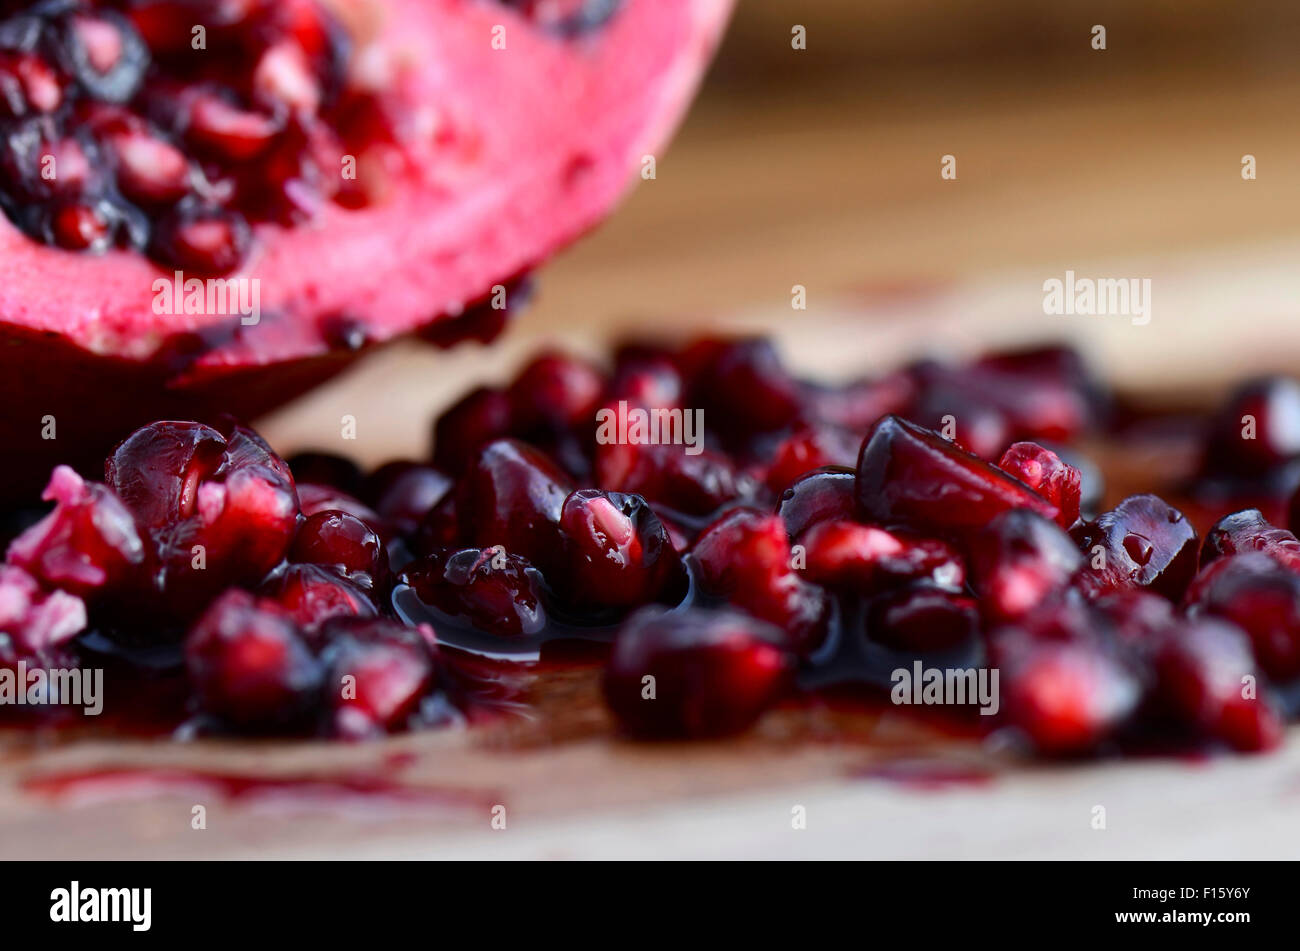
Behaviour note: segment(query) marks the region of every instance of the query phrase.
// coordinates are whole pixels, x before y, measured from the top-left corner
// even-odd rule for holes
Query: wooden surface
[[[1300,289],[1298,77],[1208,63],[1203,69],[1107,70],[1106,59],[1078,57],[1037,72],[968,77],[879,71],[868,85],[782,93],[783,84],[746,97],[732,55],[658,171],[603,230],[557,260],[541,277],[539,299],[498,348],[442,352],[404,343],[374,355],[344,379],[264,422],[263,432],[282,451],[314,445],[371,461],[424,452],[432,413],[476,382],[503,379],[525,354],[549,339],[592,350],[623,332],[685,333],[716,325],[770,328],[801,369],[824,376],[885,365],[926,350],[960,352],[1026,339],[1065,336],[1078,340],[1110,378],[1131,389],[1213,391],[1249,369],[1300,367],[1295,311]],[[567,724],[563,736],[537,736],[522,728],[420,734],[375,745],[112,742],[24,736],[0,738],[0,857],[778,857],[1296,857],[1300,831],[1300,743],[1272,757],[1011,768],[994,753],[958,748],[892,716],[827,726],[824,741],[783,741],[786,731],[828,714],[787,711],[768,718],[756,735],[734,743],[646,747],[609,741],[603,720]],[[1044,317],[1041,284],[1066,270],[1153,280],[1154,320],[1143,328],[1116,319]],[[56,795],[58,775],[126,766],[321,780],[316,786],[233,796],[229,787],[128,777]],[[763,16],[744,20],[745,42],[788,43],[784,15],[761,3]],[[348,786],[354,775],[383,775],[407,791],[384,797]],[[937,753],[954,771],[951,783],[907,763]],[[939,157],[958,156],[958,181],[939,180]],[[1259,181],[1240,180],[1240,156],[1258,156]],[[808,287],[808,311],[790,311],[793,284]],[[357,441],[338,438],[344,413],[358,419]],[[209,807],[207,830],[189,827],[195,803]],[[507,806],[507,830],[490,830],[491,808]],[[808,809],[807,831],[789,827],[795,804]],[[1108,810],[1105,832],[1089,825],[1096,804]],[[788,75],[803,67],[774,57]]]

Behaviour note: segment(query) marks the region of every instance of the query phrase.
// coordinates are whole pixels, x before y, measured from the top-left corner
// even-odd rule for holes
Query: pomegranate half
[[[327,13],[309,0],[47,0],[0,3],[0,151],[0,164],[58,157],[63,181],[0,181],[0,433],[9,460],[0,479],[0,498],[32,491],[56,462],[86,463],[148,419],[258,415],[335,374],[365,347],[463,312],[599,222],[665,141],[689,100],[726,22],[732,0],[326,0]],[[257,308],[185,306],[192,284],[174,288],[182,280],[238,279]],[[220,44],[257,16],[275,18],[277,33],[253,37],[257,60],[222,59]],[[299,119],[326,115],[343,97],[351,110],[320,122]],[[213,46],[195,49],[196,26]],[[329,31],[304,32],[303,24],[329,23]],[[302,173],[307,154],[316,162],[314,176]],[[39,30],[21,19],[36,13]]]

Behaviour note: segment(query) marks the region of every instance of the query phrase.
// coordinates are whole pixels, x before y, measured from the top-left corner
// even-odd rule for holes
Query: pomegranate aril
[[[572,489],[566,476],[541,452],[518,440],[500,439],[485,445],[461,476],[456,489],[456,510],[463,535],[474,547],[501,546],[535,564],[545,565],[555,553],[558,539],[558,525],[564,500]]]
[[[1218,558],[1254,551],[1263,553],[1273,558],[1281,565],[1293,571],[1300,572],[1300,542],[1292,532],[1270,525],[1258,509],[1250,509],[1230,514],[1221,519],[1207,534],[1201,549],[1201,568]]]
[[[975,601],[970,598],[924,586],[918,586],[888,593],[875,598],[868,608],[866,630],[870,638],[894,650],[909,652],[922,652],[951,650],[969,644],[978,631],[979,611]]]
[[[1030,487],[1058,508],[1057,522],[1062,528],[1069,529],[1080,517],[1082,476],[1080,470],[1066,463],[1054,452],[1033,442],[1018,442],[1008,448],[997,463],[999,467]]]
[[[379,611],[367,590],[333,570],[316,564],[291,564],[270,577],[263,586],[262,593],[279,605],[300,628],[311,630],[333,617],[372,617]]]
[[[1260,751],[1280,745],[1284,726],[1277,712],[1266,699],[1258,694],[1256,667],[1249,640],[1234,626],[1208,617],[1190,622],[1164,639],[1155,661],[1158,678],[1156,697],[1167,711],[1194,729],[1241,751]]]
[[[1007,720],[1024,732],[1038,750],[1049,755],[1072,755],[1093,751],[1119,729],[1137,709],[1141,694],[1139,681],[1119,661],[1092,643],[1039,642],[1028,645],[1011,663],[1002,667],[1001,685],[1002,703]]]
[[[165,204],[177,201],[188,193],[193,183],[189,161],[185,154],[169,142],[141,131],[120,133],[110,140],[117,164],[117,179],[119,187],[132,200],[146,204]]]
[[[697,737],[725,735],[746,730],[789,689],[795,664],[780,629],[735,612],[694,609],[669,615],[649,607],[630,618],[620,632],[606,669],[604,687],[607,702],[623,728],[632,735],[646,737]]]
[[[688,446],[664,444],[598,443],[595,456],[595,478],[598,485],[608,490],[640,495],[653,503],[661,504],[685,515],[706,516],[748,493],[745,481],[728,456],[706,450],[693,455],[687,452]]]
[[[0,565],[0,662],[9,657],[16,659],[23,657],[51,657],[87,626],[86,606],[82,599],[64,590],[47,592],[28,571],[13,563]]]
[[[191,630],[185,641],[185,659],[191,685],[202,709],[239,728],[250,730],[278,730],[303,724],[317,705],[324,680],[323,667],[302,637],[292,620],[274,603],[258,600],[244,591],[232,590],[213,602]]]
[[[470,461],[482,446],[495,439],[511,435],[513,428],[513,416],[511,400],[504,391],[495,388],[481,387],[473,390],[446,410],[438,417],[433,430],[433,461],[447,472],[459,473],[466,463]]]
[[[384,619],[335,618],[325,623],[318,635],[326,645],[320,657],[327,672],[324,679],[325,694],[330,714],[330,732],[352,740],[387,733],[403,727],[435,685],[435,658],[421,633],[399,623]]]
[[[149,61],[149,54],[142,40],[131,25],[117,14],[105,11],[92,16],[75,14],[66,21],[63,48],[65,66],[88,96],[104,102],[125,103],[133,97],[142,84]]]
[[[809,472],[791,484],[782,494],[776,508],[776,514],[782,518],[791,539],[798,541],[810,527],[827,520],[852,520],[856,513],[856,473],[848,467],[827,467]]]
[[[1278,564],[1275,560],[1259,551],[1217,559],[1198,575],[1187,594],[1188,610],[1195,614],[1206,614],[1227,620],[1243,630],[1250,638],[1258,664],[1267,675],[1278,681],[1288,681],[1300,676],[1300,576]]]
[[[423,519],[453,489],[453,482],[444,472],[432,467],[408,461],[394,461],[381,466],[367,477],[363,486],[364,497],[372,503],[380,518],[401,536],[413,534]]]
[[[151,241],[152,254],[163,264],[199,274],[224,274],[236,268],[244,259],[251,241],[251,233],[245,219],[237,213],[218,208],[192,207],[183,202],[176,210],[156,222]]]
[[[291,562],[314,564],[329,568],[348,580],[368,590],[381,589],[387,579],[388,567],[387,553],[380,535],[368,525],[349,514],[338,511],[323,511],[309,517],[299,528],[288,556]]]
[[[355,461],[346,457],[322,451],[303,451],[288,457],[286,461],[295,480],[298,484],[309,483],[332,488],[355,498],[362,490],[362,471]]]
[[[246,161],[266,150],[284,127],[271,116],[239,108],[213,95],[200,95],[189,105],[186,137],[189,142],[207,154],[229,161]]]
[[[1182,513],[1154,495],[1136,495],[1125,499],[1114,509],[1101,515],[1094,521],[1077,525],[1072,532],[1082,550],[1086,565],[1082,579],[1100,591],[1132,586],[1146,588],[1176,601],[1182,597],[1196,571],[1198,540],[1195,529]]]
[[[867,432],[882,416],[904,413],[915,399],[915,382],[909,373],[897,372],[878,379],[856,380],[840,386],[805,384],[804,397],[810,408],[811,415],[822,422],[858,433]]]
[[[993,466],[953,445],[941,436],[892,415],[880,421],[863,444],[858,463],[856,491],[860,510],[869,520],[886,526],[905,525],[929,533],[962,537],[979,531],[1001,512],[1024,507],[1052,520],[1059,514],[1057,508],[1027,486]]]
[[[595,414],[606,382],[603,374],[595,367],[574,357],[558,353],[543,353],[532,360],[521,370],[507,391],[513,422],[524,433],[536,428],[562,429],[594,422]]]
[[[768,488],[775,492],[781,492],[811,470],[831,466],[850,467],[855,463],[861,440],[848,430],[825,426],[798,429],[777,446],[772,463],[768,466],[764,478]]]
[[[683,570],[664,526],[643,499],[637,496],[589,490],[574,492],[564,501],[560,521],[565,547],[562,564],[551,581],[561,587],[571,604],[622,607],[645,604],[664,595],[672,584],[684,582]]]
[[[616,409],[619,402],[626,402],[628,406],[646,409],[666,409],[681,408],[684,388],[682,379],[674,364],[666,355],[650,354],[627,351],[618,361],[602,402],[603,406]]]
[[[480,549],[438,552],[412,563],[401,576],[401,582],[411,587],[422,602],[481,631],[506,637],[529,636],[541,631],[547,620],[541,596],[541,576],[526,560],[499,547]]]
[[[785,369],[771,341],[761,338],[726,342],[716,353],[707,369],[697,381],[697,395],[718,431],[751,430],[766,431],[780,428],[793,422],[802,410],[801,388]]]
[[[51,588],[59,588],[84,597],[89,597],[104,589],[118,586],[145,560],[144,546],[130,511],[108,486],[86,482],[68,466],[58,466],[42,498],[57,503],[54,510],[12,542],[6,556],[9,563],[20,566]]]
[[[306,482],[297,482],[296,487],[299,498],[301,514],[305,517],[310,517],[324,511],[342,511],[377,529],[383,529],[386,535],[389,528],[375,511],[354,497],[330,485],[322,485]]]
[[[96,207],[83,204],[66,204],[55,209],[52,214],[49,228],[52,242],[58,246],[72,251],[101,250],[109,244],[112,238],[112,224]]]
[[[33,113],[52,113],[62,104],[64,97],[62,84],[57,74],[48,62],[36,55],[25,53],[0,52],[0,107],[8,116],[17,118]]]
[[[793,556],[783,519],[774,515],[767,515],[746,509],[737,509],[718,519],[703,532],[691,551],[698,568],[701,587],[707,592],[724,597],[756,617],[782,627],[787,633],[790,645],[803,652],[815,649],[825,637],[830,609],[829,599],[823,590],[801,579],[793,566]]]
[[[1209,424],[1201,470],[1206,474],[1251,478],[1264,476],[1272,469],[1300,454],[1300,383],[1286,377],[1268,377],[1249,382],[1233,392]]]
[[[120,444],[106,463],[106,480],[132,512],[145,536],[154,593],[166,608],[183,616],[201,610],[205,599],[231,585],[256,585],[282,559],[292,540],[298,518],[298,501],[289,468],[251,431],[235,426],[226,437],[214,428],[195,423],[163,421],[139,429]]]
[[[971,541],[971,566],[975,590],[981,596],[981,606],[986,616],[995,621],[1013,620],[1027,614],[1053,593],[1067,586],[1083,563],[1083,558],[1071,538],[1055,523],[1027,510],[1011,510],[998,516]]]
[[[307,56],[300,46],[292,42],[281,42],[268,47],[261,55],[253,72],[252,83],[255,94],[263,105],[272,110],[278,107],[286,107],[315,115],[321,104],[321,89]]]
[[[936,587],[952,591],[961,591],[965,581],[965,566],[959,554],[948,544],[939,540],[919,538],[849,521],[827,520],[813,525],[801,540],[806,554],[805,578],[818,584],[864,592],[913,581],[924,581]]]

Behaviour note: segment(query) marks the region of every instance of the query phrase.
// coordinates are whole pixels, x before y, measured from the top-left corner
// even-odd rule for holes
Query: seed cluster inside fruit
[[[342,457],[314,451],[283,460],[247,427],[162,420],[127,436],[107,461],[102,483],[60,466],[45,493],[51,510],[12,539],[0,577],[0,665],[117,663],[184,680],[194,721],[211,730],[365,737],[476,715],[509,695],[513,675],[578,639],[607,654],[603,696],[621,728],[634,736],[714,736],[746,729],[774,705],[830,685],[884,702],[899,668],[990,669],[1001,675],[995,716],[959,704],[947,712],[1052,756],[1215,746],[1257,751],[1278,745],[1300,690],[1300,542],[1274,523],[1296,492],[1300,423],[1275,380],[1252,383],[1201,424],[1202,468],[1178,495],[1219,519],[1201,540],[1189,515],[1154,494],[1134,494],[1103,511],[1098,471],[1071,443],[1121,443],[1138,416],[1106,397],[1073,354],[1057,348],[1002,354],[955,366],[927,362],[834,386],[806,382],[785,369],[770,341],[708,338],[678,347],[641,343],[619,346],[609,367],[553,351],[537,355],[507,386],[472,390],[434,422],[430,459],[394,461],[366,475]],[[1224,418],[1250,416],[1236,461]],[[995,442],[973,435],[962,419],[994,420]]]

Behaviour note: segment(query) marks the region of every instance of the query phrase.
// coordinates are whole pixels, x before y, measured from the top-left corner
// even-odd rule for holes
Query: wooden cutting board
[[[1300,151],[1300,129],[1272,121],[1294,102],[1300,86],[1185,88],[1168,84],[1071,98],[1029,89],[1014,114],[1001,108],[998,90],[970,91],[960,110],[937,94],[924,110],[764,105],[761,117],[704,104],[659,172],[605,230],[547,270],[538,304],[498,347],[442,353],[403,343],[374,355],[343,379],[263,423],[264,434],[282,451],[311,446],[347,452],[371,463],[424,451],[431,415],[474,383],[501,379],[543,340],[595,351],[624,329],[689,334],[706,325],[772,331],[800,370],[822,377],[886,367],[924,350],[957,353],[1048,337],[1074,339],[1119,386],[1146,393],[1188,392],[1207,398],[1247,371],[1300,367],[1300,336],[1294,332],[1300,246],[1288,234],[1300,208],[1300,192],[1278,167]],[[777,711],[751,735],[726,743],[644,746],[617,741],[591,695],[595,681],[578,673],[548,694],[558,711],[569,701],[579,715],[407,736],[372,744],[144,740],[5,733],[0,736],[0,858],[113,857],[902,857],[1295,858],[1300,838],[1300,742],[1268,757],[1114,762],[1079,766],[1023,765],[901,718],[818,708]],[[1047,317],[1042,310],[1042,282],[1070,268],[1099,276],[1152,278],[1153,320],[1141,328],[1119,319]],[[1271,173],[1249,186],[1234,178],[1238,141],[1272,157]],[[938,183],[937,155],[954,150],[971,159],[958,183]],[[1130,133],[1120,160],[1113,151],[1117,110]],[[789,308],[794,283],[810,290],[806,312]],[[357,417],[357,440],[339,440],[343,415]],[[1030,156],[1017,173],[1000,163],[1008,155]],[[194,806],[206,808],[206,829],[192,828]],[[791,828],[796,806],[806,809],[807,829]],[[497,806],[505,807],[506,828],[491,828]],[[1106,829],[1092,828],[1097,805],[1105,808]]]

